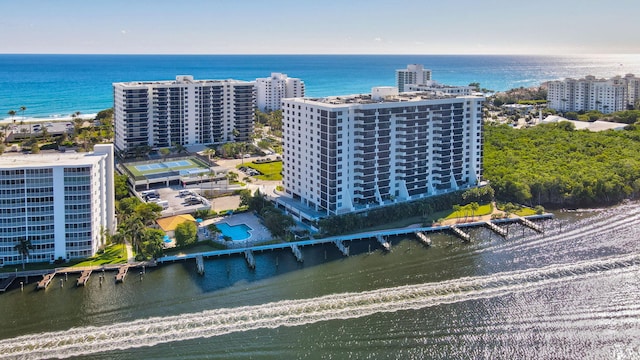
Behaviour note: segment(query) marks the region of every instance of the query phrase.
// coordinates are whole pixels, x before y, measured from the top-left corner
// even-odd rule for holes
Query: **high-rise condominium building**
[[[22,155],[18,156],[4,155],[0,157],[0,265],[20,264],[22,260],[21,254],[15,246],[28,239],[33,247],[29,252],[28,261],[33,262],[45,262],[63,259],[83,258],[93,256],[104,242],[107,233],[114,233],[116,225],[114,207],[114,158],[112,145],[95,145],[93,153],[67,153]]]
[[[426,85],[432,78],[432,71],[428,69],[424,69],[424,66],[420,64],[409,64],[406,69],[400,69],[396,70],[396,85],[399,91],[402,92],[409,91],[405,86],[409,84],[422,85]]]
[[[281,99],[285,98],[300,97],[304,97],[305,88],[304,86],[304,82],[297,78],[288,78],[286,74],[278,73],[272,73],[270,78],[260,78],[256,79],[256,98],[257,106],[260,111],[270,111],[279,110],[281,105]]]
[[[176,81],[133,82],[114,83],[114,109],[115,145],[118,150],[129,153],[142,146],[157,148],[169,147],[179,144],[185,146],[201,144],[217,144],[232,141],[248,141],[253,131],[255,113],[255,102],[254,83],[235,80],[194,80],[192,76],[176,76]]]
[[[398,93],[397,88],[373,88],[372,95],[360,95],[320,98],[283,99],[284,154],[283,177],[284,187],[288,196],[278,201],[303,220],[312,220],[320,217],[357,211],[372,207],[419,199],[477,185],[482,175],[482,104],[485,98],[476,96],[436,96],[431,93]]]
[[[597,110],[603,113],[611,113],[626,110],[635,104],[639,98],[640,92],[640,79],[628,73],[625,77],[618,76],[608,79],[598,79],[593,76],[587,76],[581,79],[574,79],[568,78],[563,80],[551,81],[547,83],[548,90],[548,94],[547,98],[549,107],[555,110],[565,112],[571,112]]]

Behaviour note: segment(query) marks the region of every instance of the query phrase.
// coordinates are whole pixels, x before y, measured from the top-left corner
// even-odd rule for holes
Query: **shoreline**
[[[55,122],[70,121],[75,118],[70,115],[51,115],[44,117],[26,117],[20,116],[8,117],[0,119],[0,124],[13,124],[15,121],[15,124],[19,124],[24,121],[25,123],[42,122]],[[97,113],[82,113],[76,117],[86,120],[96,118]]]

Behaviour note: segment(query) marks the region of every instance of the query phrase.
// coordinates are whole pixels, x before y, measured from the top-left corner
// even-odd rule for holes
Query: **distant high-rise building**
[[[640,79],[628,73],[625,77],[618,76],[608,79],[598,79],[590,75],[580,79],[566,78],[568,79],[547,82],[548,93],[547,98],[549,108],[563,112],[572,112],[596,110],[606,114],[625,110],[629,107],[634,106],[640,95]]]
[[[95,145],[93,153],[67,153],[22,155],[18,156],[6,155],[0,157],[0,219],[2,223],[0,234],[0,265],[18,264],[22,262],[21,253],[14,247],[22,241],[28,240],[33,248],[29,250],[28,262],[50,262],[61,258],[66,260],[94,256],[101,245],[105,244],[105,234],[114,232],[116,226],[114,200],[114,166],[113,145]]]
[[[115,145],[117,149],[126,153],[135,152],[136,148],[147,146],[154,148],[172,147],[176,143],[185,146],[203,144],[217,144],[232,141],[248,141],[253,131],[255,112],[255,94],[254,83],[235,80],[194,80],[192,76],[176,76],[176,81],[132,82],[114,83],[114,109]]]
[[[432,80],[432,71],[428,69],[424,69],[424,66],[420,64],[409,64],[406,69],[400,69],[396,70],[396,85],[400,93],[401,92],[409,91],[405,86],[409,84],[422,85],[427,85],[430,80]]]
[[[260,111],[270,111],[279,110],[281,105],[281,99],[285,98],[304,97],[305,91],[304,82],[297,78],[289,78],[286,74],[278,73],[272,73],[270,78],[260,78],[256,79],[256,98],[257,106]]]
[[[321,98],[291,98],[283,100],[283,183],[287,195],[277,201],[302,220],[314,220],[321,217],[345,213],[427,197],[477,185],[482,175],[482,104],[485,98],[477,96],[437,96],[432,93],[399,93],[396,87],[373,88],[372,95],[357,95]]]

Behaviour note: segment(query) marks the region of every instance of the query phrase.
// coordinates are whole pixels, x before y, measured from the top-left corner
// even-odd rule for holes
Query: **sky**
[[[405,0],[86,0],[0,0],[0,53],[105,54],[542,54],[640,54],[640,22],[636,18],[640,11],[640,1],[636,0]]]

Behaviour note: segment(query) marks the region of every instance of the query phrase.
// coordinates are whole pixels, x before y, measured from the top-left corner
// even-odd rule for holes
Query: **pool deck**
[[[251,246],[257,243],[267,241],[272,239],[272,235],[264,225],[262,225],[258,217],[251,213],[242,213],[224,217],[217,217],[212,219],[208,219],[202,222],[202,227],[205,227],[210,224],[225,223],[231,226],[245,224],[251,228],[249,238],[245,240],[238,240],[231,242],[230,247],[244,247]]]

